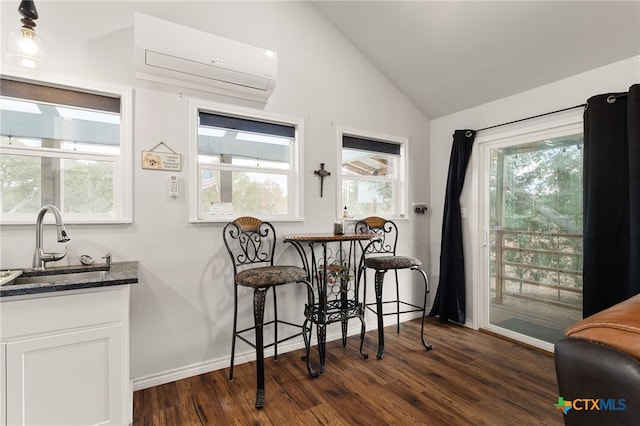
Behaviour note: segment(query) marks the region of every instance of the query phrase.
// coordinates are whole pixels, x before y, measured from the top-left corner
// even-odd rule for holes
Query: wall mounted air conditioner
[[[181,87],[185,87],[263,102],[273,93],[277,77],[277,54],[270,50],[260,48],[139,13],[135,13],[134,22],[134,34],[136,77]]]

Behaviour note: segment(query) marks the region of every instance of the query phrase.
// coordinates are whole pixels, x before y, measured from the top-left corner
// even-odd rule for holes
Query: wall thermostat
[[[178,186],[178,177],[175,175],[171,175],[169,178],[169,196],[173,197],[177,197],[179,193]]]

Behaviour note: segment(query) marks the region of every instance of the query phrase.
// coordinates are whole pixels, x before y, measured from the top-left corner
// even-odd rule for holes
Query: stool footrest
[[[303,329],[302,324],[296,324],[285,321],[279,320],[277,322],[278,325],[282,324],[288,326],[301,329],[301,331],[295,334],[287,335],[287,336],[263,345],[265,349],[290,340],[303,335]],[[250,346],[256,348],[255,343],[242,335],[244,333],[250,332],[255,330],[256,326],[254,326],[236,332],[237,338],[241,340]],[[263,327],[276,324],[276,320],[272,320],[263,324]]]
[[[384,305],[387,304],[395,304],[393,305],[399,304],[404,306],[414,308],[410,309],[390,312],[383,312],[382,315],[394,315],[406,313],[419,312],[424,311],[423,307],[406,302],[400,301],[399,302],[393,301],[386,301],[381,303]],[[368,303],[364,306],[372,312],[377,314],[377,310],[372,307],[376,307],[376,303],[374,302],[372,303]]]

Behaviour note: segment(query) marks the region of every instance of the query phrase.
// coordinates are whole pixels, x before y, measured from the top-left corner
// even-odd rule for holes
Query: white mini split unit
[[[262,102],[266,102],[274,90],[277,77],[277,54],[270,50],[260,48],[139,13],[135,13],[135,51],[136,77],[148,80]]]

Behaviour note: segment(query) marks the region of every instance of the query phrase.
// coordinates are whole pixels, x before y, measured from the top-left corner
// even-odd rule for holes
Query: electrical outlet
[[[428,210],[427,204],[425,203],[413,203],[412,206],[413,208],[415,213],[421,214],[425,214]]]

